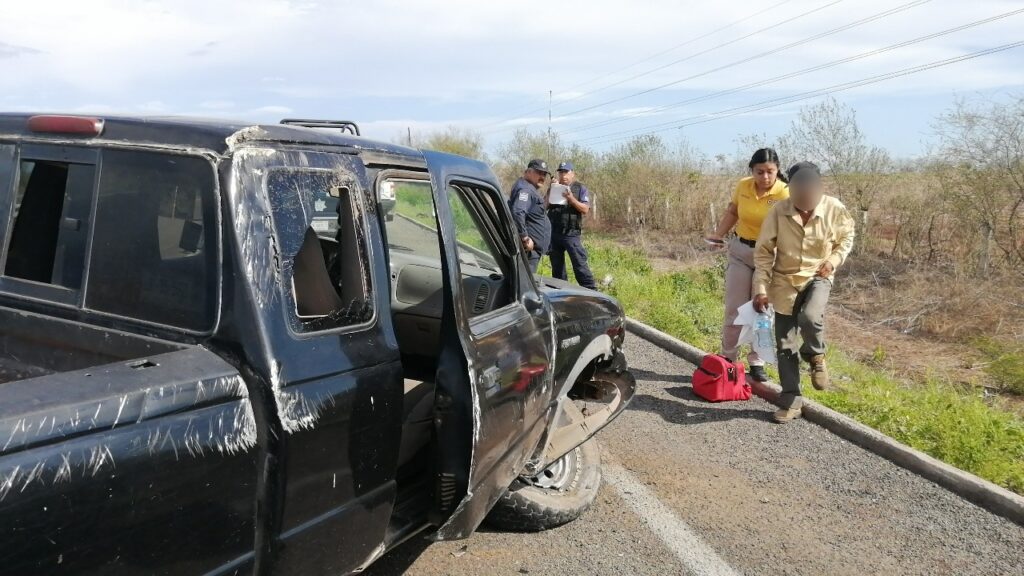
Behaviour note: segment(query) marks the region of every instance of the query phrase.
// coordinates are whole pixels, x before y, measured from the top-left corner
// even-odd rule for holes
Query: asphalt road
[[[1024,528],[987,512],[941,488],[804,421],[780,426],[769,422],[771,407],[760,400],[714,406],[694,398],[688,382],[693,366],[633,336],[628,345],[628,357],[639,382],[637,394],[628,410],[600,434],[606,478],[595,506],[577,522],[540,534],[500,533],[484,528],[467,540],[431,544],[418,537],[385,556],[368,571],[373,575],[632,574],[985,574],[1024,574]]]
[[[399,252],[440,259],[440,252],[436,232],[424,228],[399,214],[394,219],[386,223],[388,241],[392,250],[398,250]]]

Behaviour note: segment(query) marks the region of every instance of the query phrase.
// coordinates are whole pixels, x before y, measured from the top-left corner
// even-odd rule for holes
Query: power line
[[[927,3],[932,0],[916,0],[824,32],[748,57],[690,76],[596,104],[567,113],[565,116],[570,116],[643,95],[672,86],[732,67],[762,58],[829,36],[908,10]]]
[[[564,101],[563,104],[580,99],[584,97],[625,83],[651,74],[681,63],[691,60],[711,52],[731,45],[776,28],[784,24],[788,24],[840,3],[846,0],[834,0],[829,3],[802,13],[790,18],[786,18],[737,38],[724,42],[648,70],[611,83],[589,92]]]
[[[824,5],[785,19],[747,34],[641,73],[575,96],[555,104],[555,107],[567,104],[593,94],[680,63],[747,39],[782,25],[805,17],[846,0],[833,0]],[[695,38],[621,69],[619,71],[633,67],[637,64],[675,50],[681,47],[714,34],[716,30]],[[525,115],[544,111],[546,107],[540,106],[479,127],[486,128]],[[790,1],[786,0],[740,20],[734,22],[717,30],[719,31],[732,27]],[[599,76],[594,79],[583,84],[589,84],[618,72],[613,72]],[[487,133],[497,132],[492,130]]]
[[[1024,46],[1024,40],[1015,42],[946,59],[932,62],[858,80],[839,84],[824,88],[788,96],[771,99],[750,105],[732,108],[709,114],[700,115],[674,121],[671,126],[650,130],[654,126],[642,129],[618,132],[580,140],[577,142],[588,142],[592,145],[617,141],[634,137],[654,134],[660,132],[682,128],[792,103],[876,83],[909,75]],[[641,131],[637,134],[630,134],[629,133]]]
[[[664,105],[651,109],[648,113],[657,113],[687,105],[701,102],[786,80],[809,73],[819,71],[923,42],[1016,15],[1024,13],[1024,9],[1019,9],[994,16],[877,49],[796,71],[779,76],[775,76],[759,81]],[[565,131],[561,135],[571,134],[632,120],[632,117],[621,117],[606,120]]]
[[[565,89],[565,91],[570,91],[576,88],[594,83],[604,78],[632,68],[636,66],[723,31],[731,28],[790,2],[794,0],[784,0],[740,19],[701,35],[636,61],[617,70],[599,75],[588,80]],[[481,125],[479,128],[487,128],[527,114],[543,111],[545,107],[541,107],[517,112],[500,120]]]
[[[691,44],[733,27],[771,11],[788,3],[794,0],[785,0],[753,13],[741,19],[674,46],[652,55],[633,62],[628,65],[597,77],[589,81],[574,85],[566,89],[567,91],[594,83],[606,76],[610,76],[622,72]]]

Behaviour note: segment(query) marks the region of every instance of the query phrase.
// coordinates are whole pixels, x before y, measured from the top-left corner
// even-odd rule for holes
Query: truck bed
[[[184,349],[183,346],[109,329],[102,328],[0,306],[0,384],[21,380],[127,361]]]

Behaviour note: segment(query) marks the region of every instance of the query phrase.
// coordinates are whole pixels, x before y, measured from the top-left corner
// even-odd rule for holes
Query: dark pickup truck
[[[419,533],[441,540],[467,537],[486,519],[503,528],[540,530],[573,520],[596,498],[601,460],[592,436],[624,409],[635,389],[623,357],[624,319],[620,306],[609,296],[530,275],[497,179],[485,165],[465,158],[398,147],[299,122],[257,126],[199,120],[0,114],[0,574],[339,574],[360,571],[392,547]],[[387,214],[380,208],[381,189],[389,193]]]

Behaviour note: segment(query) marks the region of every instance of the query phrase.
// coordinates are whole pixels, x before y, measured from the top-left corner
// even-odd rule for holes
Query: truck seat
[[[404,464],[410,461],[422,448],[428,444],[432,436],[434,396],[434,384],[430,382],[406,379],[404,385],[403,422],[399,458],[398,463],[399,469]]]

